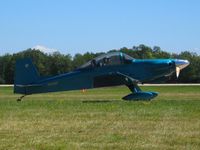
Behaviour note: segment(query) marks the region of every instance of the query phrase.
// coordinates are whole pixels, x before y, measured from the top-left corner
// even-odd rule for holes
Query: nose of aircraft
[[[176,59],[175,62],[176,67],[179,67],[181,70],[186,67],[190,64],[188,60]]]
[[[180,71],[181,70],[189,65],[191,63],[187,60],[177,59],[174,60],[176,67],[176,71],[177,79],[179,77]]]

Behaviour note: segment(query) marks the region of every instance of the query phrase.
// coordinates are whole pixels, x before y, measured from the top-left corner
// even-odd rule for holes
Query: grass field
[[[130,93],[126,87],[104,88],[92,90],[88,90],[84,93],[78,91],[43,94],[32,95],[24,98],[23,102],[15,102],[20,95],[13,95],[11,87],[0,87],[0,149],[31,150],[64,149],[196,149],[200,149],[200,86],[169,86],[165,87],[142,87],[142,90],[157,91],[161,94],[154,100],[150,102],[129,102],[121,100],[121,97]]]

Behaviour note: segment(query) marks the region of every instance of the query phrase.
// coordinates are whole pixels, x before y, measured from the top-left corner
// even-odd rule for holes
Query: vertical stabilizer
[[[26,86],[27,86],[36,82],[39,78],[39,74],[37,70],[33,64],[31,59],[21,59],[16,61],[15,70],[14,87],[14,93],[17,93],[26,94]]]

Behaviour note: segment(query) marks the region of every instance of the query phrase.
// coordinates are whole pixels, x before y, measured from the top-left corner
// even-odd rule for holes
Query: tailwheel
[[[22,95],[21,97],[17,99],[17,102],[19,102],[27,95]]]

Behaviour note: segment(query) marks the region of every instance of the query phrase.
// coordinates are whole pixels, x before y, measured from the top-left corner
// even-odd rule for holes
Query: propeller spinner
[[[175,60],[173,61],[175,61],[176,69],[176,75],[178,79],[180,72],[180,71],[189,65],[191,63],[187,60],[177,59]]]

